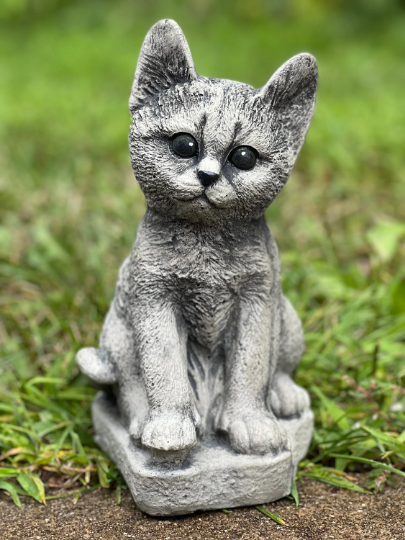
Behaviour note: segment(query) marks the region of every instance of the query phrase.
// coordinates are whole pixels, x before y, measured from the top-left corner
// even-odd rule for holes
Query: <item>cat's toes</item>
[[[270,394],[270,405],[273,412],[278,418],[286,418],[298,416],[310,407],[310,398],[308,392],[293,381],[289,375],[285,374],[278,374],[275,379],[273,387]]]
[[[289,442],[285,432],[275,419],[264,413],[250,413],[252,414],[242,415],[230,421],[226,428],[232,448],[237,452],[247,454],[262,454],[271,453],[276,454],[288,448]]]
[[[193,421],[187,416],[182,416],[177,413],[166,413],[151,418],[146,424],[142,436],[142,444],[151,450],[156,461],[176,462],[183,461],[186,457],[190,450],[197,442],[196,430]]]

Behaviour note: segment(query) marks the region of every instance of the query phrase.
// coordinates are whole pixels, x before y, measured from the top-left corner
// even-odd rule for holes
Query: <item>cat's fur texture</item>
[[[132,252],[121,268],[114,300],[104,322],[99,349],[81,349],[77,358],[82,371],[98,385],[113,387],[121,415],[135,443],[140,443],[162,458],[182,460],[200,437],[226,434],[234,451],[245,453],[277,453],[288,447],[289,443],[276,418],[297,416],[310,406],[307,391],[293,383],[291,376],[302,355],[303,337],[300,319],[281,291],[279,258],[276,244],[262,214],[286,183],[313,116],[317,81],[316,60],[309,53],[295,56],[283,65],[260,90],[238,82],[207,78],[197,75],[185,37],[176,22],[163,19],[148,32],[141,51],[130,98],[131,124],[129,138],[132,167],[146,199],[148,208],[139,228]],[[252,170],[238,170],[228,159],[230,152],[241,144],[253,147],[259,156]],[[170,140],[177,133],[190,133],[198,143],[199,155],[185,159],[174,154]],[[220,177],[206,188],[199,179],[198,171],[215,172]]]

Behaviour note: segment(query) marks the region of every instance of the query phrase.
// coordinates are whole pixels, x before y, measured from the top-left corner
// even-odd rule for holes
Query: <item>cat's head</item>
[[[270,79],[264,87],[258,90],[242,83],[199,76],[196,72],[187,42],[179,26],[172,20],[163,20],[155,24],[146,36],[140,53],[129,103],[133,120],[129,136],[132,167],[150,208],[169,218],[199,222],[208,226],[257,218],[269,206],[286,182],[305,138],[314,110],[317,81],[317,63],[310,54],[300,54],[287,61]]]

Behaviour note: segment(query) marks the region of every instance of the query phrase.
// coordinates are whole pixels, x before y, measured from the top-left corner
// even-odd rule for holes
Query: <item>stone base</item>
[[[290,493],[298,462],[305,457],[311,441],[313,426],[313,413],[309,409],[300,418],[281,421],[291,439],[292,451],[284,452],[276,456],[270,455],[259,456],[237,454],[225,444],[221,445],[216,441],[199,442],[191,451],[184,463],[176,468],[169,468],[152,464],[149,451],[132,445],[127,429],[122,425],[117,408],[103,392],[99,392],[92,403],[92,416],[97,442],[116,464],[123,475],[139,509],[151,515],[162,516],[187,514],[199,510],[221,509],[241,506],[262,504],[282,498]]]

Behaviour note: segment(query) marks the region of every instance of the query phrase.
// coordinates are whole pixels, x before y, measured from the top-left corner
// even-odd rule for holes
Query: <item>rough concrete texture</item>
[[[297,313],[282,292],[278,250],[263,214],[287,181],[310,124],[314,109],[317,83],[317,64],[310,54],[300,54],[287,61],[260,90],[238,82],[197,76],[186,39],[176,22],[164,19],[149,30],[141,50],[130,98],[131,123],[129,140],[132,168],[147,200],[147,211],[138,230],[132,253],[120,268],[115,297],[104,322],[99,348],[84,348],[76,355],[79,366],[94,384],[114,394],[122,423],[126,426],[133,445],[147,449],[166,479],[175,477],[166,467],[170,463],[180,470],[191,449],[205,441],[234,450],[222,452],[224,472],[237,454],[261,456],[264,478],[268,460],[281,466],[272,476],[273,496],[268,495],[269,486],[260,488],[264,502],[286,492],[292,480],[291,440],[282,420],[304,418],[310,406],[309,394],[291,378],[303,352],[303,331]],[[177,504],[182,513],[196,508],[184,503],[185,493],[177,492]],[[194,460],[202,481],[208,460]],[[247,492],[244,500],[241,494],[231,504],[248,504],[253,499]],[[95,427],[100,444],[108,449],[109,441]],[[138,495],[127,469],[126,480]],[[301,453],[308,448],[309,430]],[[242,494],[244,481],[234,489]],[[216,490],[213,479],[207,492]]]
[[[237,454],[224,444],[220,445],[217,440],[200,442],[191,451],[182,466],[167,468],[152,463],[149,451],[134,446],[125,427],[121,425],[117,407],[100,392],[93,403],[92,409],[93,423],[97,435],[96,439],[102,448],[113,460],[122,472],[133,495],[139,509],[152,515],[176,515],[189,513],[199,510],[236,507],[248,504],[252,505],[277,500],[289,494],[298,463],[305,455],[310,444],[313,425],[313,413],[309,410],[298,419],[284,420],[282,424],[293,444],[292,452],[286,451],[274,456],[270,454],[259,456]]]
[[[287,525],[280,526],[253,508],[232,509],[229,514],[218,511],[199,513],[179,518],[153,518],[141,513],[136,507],[129,492],[124,492],[121,505],[116,504],[114,491],[102,490],[84,495],[75,505],[71,499],[49,501],[46,507],[23,497],[23,509],[16,508],[4,493],[0,493],[0,540],[206,540],[405,540],[405,481],[400,481],[397,488],[387,487],[383,493],[375,496],[348,491],[317,482],[307,481],[298,484],[300,503],[298,508],[288,499],[266,505],[267,509],[283,518]]]

